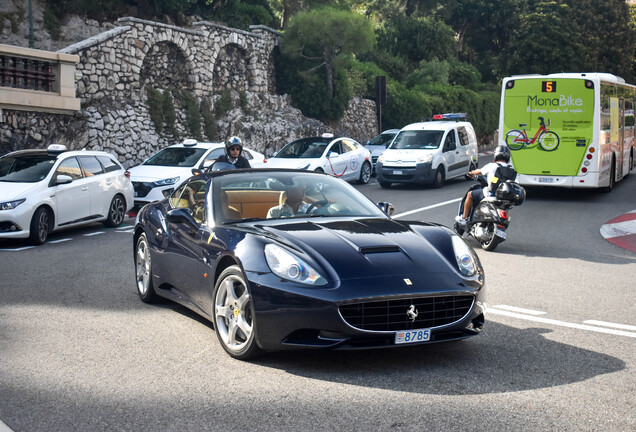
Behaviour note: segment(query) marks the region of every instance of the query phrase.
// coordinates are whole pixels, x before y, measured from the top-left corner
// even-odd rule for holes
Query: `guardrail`
[[[34,111],[68,114],[80,110],[80,99],[76,97],[75,82],[75,66],[79,61],[79,56],[0,44],[0,109]]]

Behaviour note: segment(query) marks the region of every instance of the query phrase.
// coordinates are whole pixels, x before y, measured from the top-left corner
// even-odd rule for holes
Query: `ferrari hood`
[[[284,224],[262,226],[262,229],[282,238],[314,257],[317,255],[325,259],[333,268],[341,279],[395,275],[446,273],[452,271],[449,263],[423,235],[404,224],[388,219],[358,219],[360,220],[301,221]],[[433,233],[437,239],[449,236],[441,228],[432,225],[420,228]]]

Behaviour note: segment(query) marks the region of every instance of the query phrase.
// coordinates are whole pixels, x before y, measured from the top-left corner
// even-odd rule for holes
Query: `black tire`
[[[383,188],[387,189],[391,187],[392,183],[389,182],[379,181],[380,186]]]
[[[155,303],[159,301],[159,297],[154,288],[151,259],[148,241],[145,233],[142,233],[136,242],[134,260],[137,291],[141,300],[146,303]]]
[[[104,225],[111,227],[116,227],[121,225],[125,217],[126,211],[126,204],[124,199],[121,195],[117,194],[112,200],[108,210],[108,214],[107,218],[104,222]]]
[[[263,353],[256,343],[256,324],[251,296],[248,289],[246,279],[239,267],[235,265],[227,268],[220,275],[215,286],[213,298],[214,304],[214,325],[216,334],[220,344],[231,357],[242,360],[247,360]]]
[[[612,163],[610,173],[609,185],[600,189],[602,192],[607,193],[611,192],[614,186],[615,180],[614,182],[615,174],[615,160],[616,159],[612,158]]]
[[[489,232],[490,231],[492,231],[491,235],[489,240],[480,242],[481,244],[482,249],[486,250],[487,251],[494,251],[498,244],[502,242],[503,240],[495,234],[495,224],[492,223],[488,225]]]
[[[362,166],[360,172],[360,176],[358,182],[358,184],[367,184],[369,181],[371,177],[371,171],[372,171],[370,163],[365,161]]]
[[[440,188],[444,185],[445,179],[444,168],[443,166],[439,166],[436,172],[435,177],[432,184],[435,188]]]
[[[50,211],[45,207],[40,207],[35,211],[30,224],[30,229],[29,240],[32,244],[39,245],[44,244],[46,241],[49,233],[52,229],[53,219]]]

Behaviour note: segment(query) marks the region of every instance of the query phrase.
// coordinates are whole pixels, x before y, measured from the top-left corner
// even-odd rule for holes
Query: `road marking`
[[[594,320],[587,320],[583,322],[586,324],[595,325],[605,327],[611,327],[624,330],[636,331],[636,326],[607,322]]]
[[[605,328],[592,326],[583,324],[572,323],[534,316],[526,315],[493,308],[488,308],[486,313],[505,316],[519,319],[533,321],[557,326],[566,327],[590,331],[634,338],[636,338],[636,332],[630,332]]]
[[[34,246],[26,246],[24,247],[12,249],[10,248],[0,249],[0,251],[20,251],[30,249],[36,247]]]
[[[0,421],[0,432],[13,432],[13,430],[6,425],[1,419]]]
[[[513,306],[505,305],[496,305],[495,308],[507,310],[514,312],[524,313],[530,315],[542,315],[546,314],[546,312],[527,309]]]
[[[103,231],[97,231],[99,232],[95,232],[82,235],[86,237],[93,236],[103,234],[105,234],[105,232]]]
[[[48,243],[53,244],[60,243],[73,240],[71,239],[73,238],[62,238],[64,239],[60,239],[52,241],[48,241]]]
[[[398,218],[410,215],[416,213],[428,210],[449,204],[460,202],[463,198],[457,198],[455,199],[454,199],[435,204],[428,206],[416,209],[395,215],[392,216],[393,219]]]
[[[134,231],[134,227],[128,227],[124,228],[121,228],[116,230],[116,232],[121,233],[129,233]]]

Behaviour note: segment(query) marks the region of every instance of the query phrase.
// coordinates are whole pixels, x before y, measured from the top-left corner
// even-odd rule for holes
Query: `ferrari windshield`
[[[343,180],[323,174],[311,173],[285,172],[264,170],[260,172],[239,173],[235,171],[213,179],[213,206],[215,210],[215,220],[219,223],[233,223],[249,220],[293,218],[332,217],[344,216],[367,217],[387,217],[384,213],[369,199]]]
[[[325,139],[317,138],[305,138],[290,143],[285,146],[276,154],[275,158],[320,158],[330,141]]]
[[[147,160],[143,165],[158,166],[183,167],[193,167],[199,160],[206,150],[207,149],[201,148],[169,147],[160,151]]]
[[[31,183],[38,182],[46,178],[56,160],[56,156],[51,156],[44,154],[32,155],[10,156],[0,158],[0,181],[7,182],[24,182]]]
[[[408,130],[404,131],[401,131],[395,138],[389,148],[392,149],[434,149],[439,147],[443,132],[444,131],[432,130]]]

